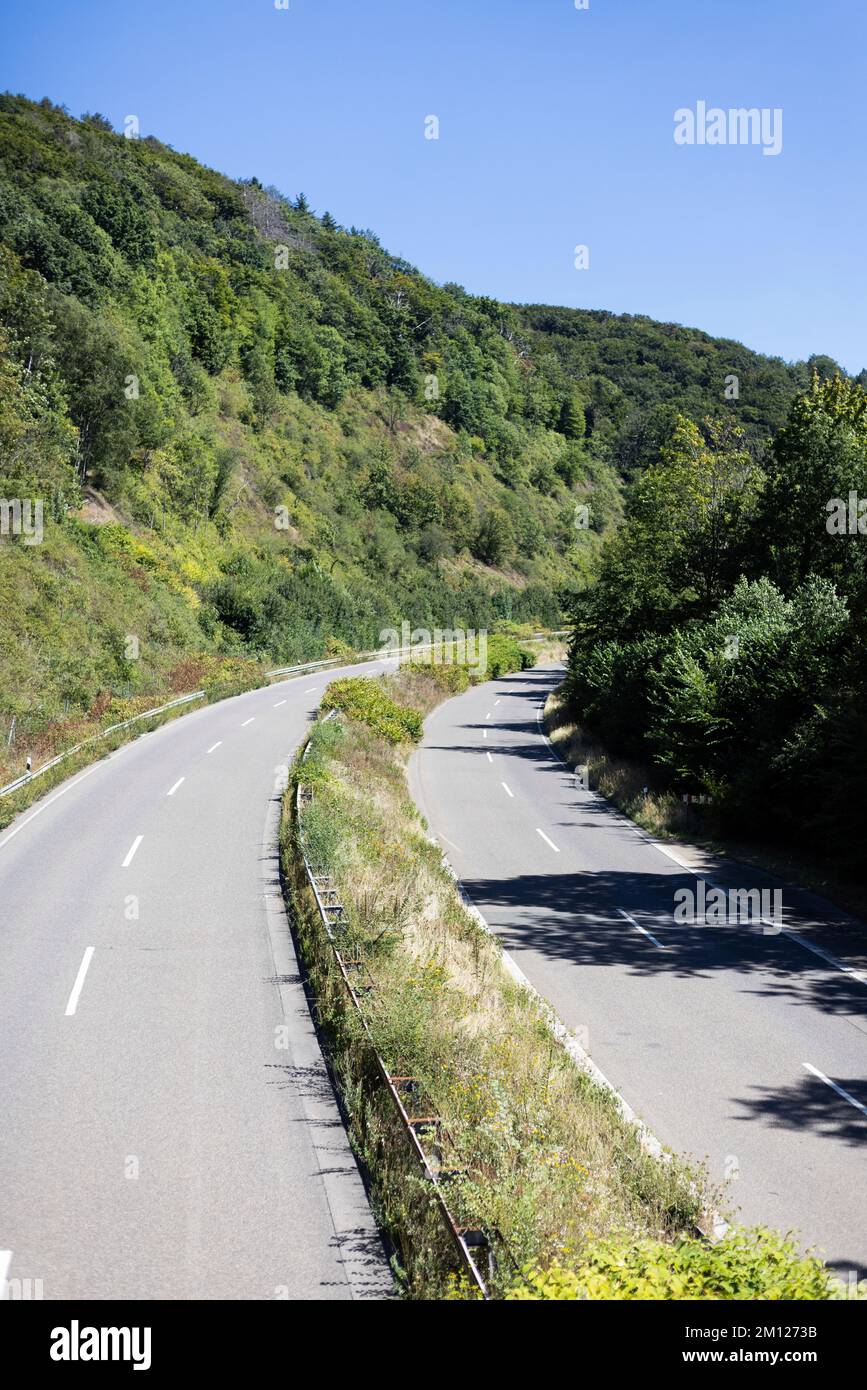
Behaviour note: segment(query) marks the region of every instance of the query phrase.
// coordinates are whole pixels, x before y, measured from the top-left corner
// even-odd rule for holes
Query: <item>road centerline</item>
[[[669,949],[666,945],[662,944],[657,938],[639,923],[629,914],[619,907],[616,912],[638,931],[650,940],[658,949],[663,950]]]
[[[138,835],[129,850],[122,864],[123,868],[129,867],[143,839],[143,835]]]
[[[89,946],[85,950],[65,1011],[65,1017],[73,1016],[76,1012],[79,999],[87,973],[95,950],[94,946]]]

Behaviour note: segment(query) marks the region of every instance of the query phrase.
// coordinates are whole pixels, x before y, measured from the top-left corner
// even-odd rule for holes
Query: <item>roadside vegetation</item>
[[[34,772],[60,753],[67,754],[60,762],[0,799],[0,831],[19,814],[55,786],[134,739],[201,707],[202,702],[211,703],[234,696],[267,683],[265,669],[255,662],[236,659],[202,657],[184,664],[173,675],[174,687],[163,701],[164,706],[183,695],[203,690],[203,699],[148,714],[158,708],[146,695],[132,699],[99,701],[86,718],[67,719],[45,727],[27,745],[34,750],[33,767]],[[4,767],[7,773],[12,762],[8,756],[0,761],[0,783],[5,784]]]
[[[398,624],[489,629],[506,620],[555,629],[592,573],[604,536],[621,516],[623,483],[652,461],[677,409],[699,418],[720,401],[728,373],[738,372],[742,396],[729,407],[755,451],[782,422],[793,395],[809,383],[809,366],[760,357],[738,344],[640,317],[506,304],[434,282],[383,247],[372,230],[340,226],[330,214],[250,178],[231,180],[152,136],[127,140],[96,112],[75,119],[55,103],[0,95],[0,499],[44,503],[39,542],[0,527],[0,779],[7,780],[76,726],[96,724],[105,701],[161,703],[175,691],[178,664],[205,655],[286,664],[377,646],[379,631]]]
[[[339,713],[317,724],[285,799],[282,833],[284,881],[331,1066],[347,1112],[351,1138],[370,1175],[377,1212],[394,1248],[395,1271],[407,1297],[474,1298],[374,1061],[374,1048],[398,1083],[409,1115],[436,1119],[423,1138],[460,1227],[485,1233],[496,1256],[490,1286],[495,1297],[526,1299],[681,1297],[828,1298],[835,1290],[824,1266],[770,1235],[746,1232],[713,1247],[696,1233],[720,1197],[708,1189],[704,1176],[672,1154],[660,1159],[644,1149],[637,1128],[622,1117],[612,1094],[573,1061],[553,1033],[542,1002],[507,973],[500,946],[466,907],[438,847],[430,841],[409,796],[404,769],[425,715],[444,698],[467,687],[471,676],[459,667],[415,665],[386,678],[335,682],[325,694],[324,707]],[[302,854],[345,907],[339,942],[361,1005],[360,1015],[352,1006],[304,872]],[[295,806],[298,785],[303,789],[300,827]]]
[[[624,522],[603,545],[597,579],[576,601],[566,691],[569,710],[556,716],[580,727],[592,747],[575,760],[595,762],[599,787],[652,828],[678,829],[684,818],[675,810],[685,792],[708,802],[690,822],[710,832],[809,850],[852,879],[864,874],[859,831],[867,813],[867,767],[861,729],[867,686],[867,572],[859,498],[867,497],[867,391],[839,375],[823,381],[817,373],[809,390],[799,396],[761,464],[752,456],[736,426],[707,420],[703,428],[682,417],[659,456],[628,489]]]

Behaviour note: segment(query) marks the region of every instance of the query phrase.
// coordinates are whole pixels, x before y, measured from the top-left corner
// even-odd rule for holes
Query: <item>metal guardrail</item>
[[[437,1117],[410,1117],[397,1086],[412,1082],[414,1078],[392,1076],[376,1047],[351,972],[357,969],[359,962],[348,962],[342,957],[335,928],[339,929],[345,915],[345,909],[331,883],[330,876],[315,872],[307,857],[303,844],[302,805],[313,797],[299,779],[296,789],[296,815],[305,871],[340,974],[369,1044],[378,1072],[390,1096],[425,1178],[430,1185],[438,1210],[461,1264],[484,1301],[491,1301],[486,1282],[472,1253],[473,1249],[487,1248],[491,1258],[493,1249],[484,1233],[467,1231],[460,1227],[451,1212],[435,1168],[422,1145],[420,1133],[440,1127]],[[311,745],[309,739],[302,755],[302,763],[306,760]],[[333,709],[325,719],[330,719],[338,713]]]
[[[205,692],[201,691],[182,696],[159,707],[141,713],[127,720],[108,727],[71,748],[64,751],[37,769],[30,771],[0,789],[0,797],[10,794],[24,786],[78,752],[103,738],[127,728],[140,721],[163,713],[173,708],[204,698]]]
[[[149,718],[155,717],[176,707],[204,698],[206,691],[198,691],[180,697],[161,706],[141,713],[105,729],[69,749],[63,751],[37,769],[29,771],[0,789],[0,797],[12,794],[75,754],[99,740]],[[265,679],[302,673],[334,665],[363,664],[367,662],[397,657],[432,649],[437,644],[432,642],[407,648],[391,649],[384,648],[349,658],[342,656],[275,669],[265,673]],[[518,640],[527,642],[546,640],[549,635],[542,634]],[[557,637],[564,634],[555,633],[549,636]]]

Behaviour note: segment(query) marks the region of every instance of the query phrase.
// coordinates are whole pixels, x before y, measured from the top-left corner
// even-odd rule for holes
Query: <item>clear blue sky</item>
[[[855,372],[867,365],[865,263],[867,196],[865,165],[867,10],[863,0],[591,0],[586,12],[565,0],[293,0],[286,12],[269,0],[4,0],[0,24],[0,87],[65,104],[74,115],[98,109],[120,128],[125,115],[138,114],[143,130],[233,176],[255,175],[292,196],[302,189],[316,209],[378,232],[384,244],[434,278],[504,299],[607,308],[690,324],[790,359],[827,352]],[[711,105],[783,108],[783,152],[770,158],[754,147],[676,147],[673,111],[702,100]],[[424,140],[424,117],[435,113],[442,124],[439,142]],[[590,246],[590,271],[575,271],[573,247]]]

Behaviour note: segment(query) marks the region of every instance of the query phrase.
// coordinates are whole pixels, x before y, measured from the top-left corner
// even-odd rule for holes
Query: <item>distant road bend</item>
[[[383,1298],[392,1292],[388,1268],[312,1026],[284,913],[278,874],[277,828],[287,764],[303,737],[326,683],[346,669],[293,679],[200,709],[123,747],[52,792],[0,833],[0,1041],[3,1058],[3,1123],[0,1129],[0,1281],[41,1281],[45,1299],[316,1299]],[[357,669],[376,674],[382,662]]]
[[[547,695],[562,679],[562,668],[540,668],[478,686],[438,707],[426,721],[423,745],[411,761],[413,795],[472,899],[527,977],[570,1028],[579,1032],[597,1065],[665,1145],[707,1161],[713,1183],[731,1179],[727,1194],[741,1221],[797,1230],[803,1244],[818,1247],[841,1271],[867,1272],[867,1204],[864,1199],[867,1128],[867,929],[818,897],[784,888],[785,930],[773,935],[751,927],[678,927],[673,919],[675,889],[696,887],[696,873],[648,838],[598,794],[584,790],[548,747],[537,718]],[[764,874],[719,864],[707,877],[727,888],[767,887]]]

